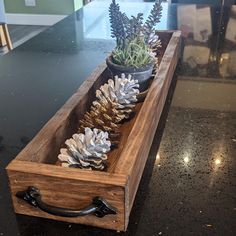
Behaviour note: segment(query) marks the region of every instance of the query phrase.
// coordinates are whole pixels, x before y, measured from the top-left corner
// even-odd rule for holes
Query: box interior
[[[88,92],[83,95],[82,100],[80,92],[83,91],[79,89],[77,93],[72,96],[78,97],[78,103],[73,106],[72,109],[65,104],[59,111],[43,128],[16,158],[17,160],[35,162],[47,164],[60,165],[57,157],[61,148],[65,146],[64,141],[77,132],[79,121],[83,116],[85,112],[89,110],[92,103],[96,99],[95,94],[96,90],[111,77],[110,71],[106,68],[98,77],[94,83],[89,87]],[[108,153],[108,159],[106,172],[115,173],[116,166],[124,146],[135,123],[136,118],[143,105],[143,102],[136,104],[135,116],[130,120],[121,124],[121,136],[118,148],[114,149]],[[159,64],[164,54],[173,32],[157,32],[162,43],[162,47],[157,56],[158,56]],[[85,83],[91,83],[91,81],[85,81]],[[87,87],[82,85],[82,88]],[[66,112],[65,116],[63,112]]]

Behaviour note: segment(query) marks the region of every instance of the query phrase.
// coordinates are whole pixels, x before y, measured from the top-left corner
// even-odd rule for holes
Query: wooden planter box
[[[131,120],[123,124],[121,129],[122,133],[121,141],[118,148],[113,150],[108,156],[108,168],[106,172],[98,171],[91,171],[79,169],[62,167],[56,164],[59,151],[66,139],[70,138],[77,130],[78,122],[89,108],[93,100],[95,100],[95,93],[96,89],[106,82],[110,74],[105,64],[99,66],[81,86],[78,90],[54,116],[49,121],[34,138],[7,167],[7,171],[9,178],[15,212],[21,214],[34,216],[75,223],[85,224],[114,230],[123,231],[127,229],[130,214],[135,197],[153,139],[165,102],[168,91],[179,56],[180,46],[180,31],[160,31],[158,33],[162,41],[163,48],[160,56],[162,59],[157,73],[152,83],[145,101],[136,105],[136,116]],[[89,215],[81,217],[62,217],[49,214],[39,209],[16,197],[16,192],[26,190],[28,186],[34,186],[40,189],[43,201],[49,204],[66,208],[82,208],[91,203],[92,199],[96,196],[102,197],[110,204],[117,209],[117,214],[111,215],[107,215],[102,218],[98,218],[94,215]]]

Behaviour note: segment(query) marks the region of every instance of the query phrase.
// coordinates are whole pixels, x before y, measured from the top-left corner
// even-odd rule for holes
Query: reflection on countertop
[[[235,173],[236,163],[235,155],[236,151],[236,111],[233,112],[204,109],[177,107],[172,106],[168,116],[166,125],[155,164],[148,194],[149,203],[154,203],[159,207],[156,207],[155,218],[154,224],[161,224],[160,231],[165,235],[235,235],[236,229],[235,219],[236,209],[236,200],[235,196],[236,190],[236,177]]]
[[[199,77],[221,78],[234,79],[236,75],[234,63],[235,59],[236,39],[236,31],[234,30],[236,27],[236,6],[220,7],[222,6],[209,6],[189,4],[190,5],[181,5],[177,6],[177,20],[178,28],[182,30],[184,47],[183,52],[183,65],[181,73],[183,75]]]
[[[236,111],[236,81],[232,80],[225,80],[221,79],[193,77],[185,76],[179,76],[175,91],[174,97],[172,102],[172,106],[187,108],[205,109],[230,112],[232,111]]]

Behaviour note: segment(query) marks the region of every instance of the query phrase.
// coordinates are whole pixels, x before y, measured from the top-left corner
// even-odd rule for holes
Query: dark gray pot
[[[148,89],[154,65],[154,62],[147,65],[143,67],[138,68],[132,67],[127,67],[113,63],[112,61],[112,57],[111,56],[106,59],[106,63],[113,76],[117,75],[120,77],[123,72],[127,77],[129,73],[130,75],[131,73],[132,78],[138,80],[140,87],[140,92],[142,92]]]

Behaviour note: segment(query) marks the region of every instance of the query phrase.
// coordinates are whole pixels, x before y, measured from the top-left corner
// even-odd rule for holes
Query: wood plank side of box
[[[7,171],[9,179],[14,207],[16,213],[52,219],[62,221],[85,224],[110,229],[121,231],[125,231],[128,225],[129,217],[138,187],[153,139],[162,111],[179,56],[180,35],[179,31],[163,31],[158,33],[162,41],[163,47],[160,53],[161,62],[157,73],[153,81],[147,96],[144,102],[137,105],[136,115],[133,119],[122,126],[121,129],[123,136],[120,141],[119,147],[108,155],[108,168],[106,172],[92,171],[63,167],[56,165],[58,154],[66,139],[70,138],[73,133],[75,133],[78,127],[78,122],[89,108],[92,102],[95,98],[95,91],[110,78],[110,74],[104,63],[98,67],[80,87],[77,91],[66,103],[47,123],[32,140],[7,167]],[[107,215],[103,218],[98,218],[94,215],[90,215],[76,218],[56,216],[47,213],[26,203],[15,196],[17,192],[25,190],[29,186],[34,186],[40,189],[44,201],[52,205],[73,209],[81,208],[89,204],[93,198],[97,196],[102,197],[114,207],[118,210],[116,215]]]
[[[14,208],[16,213],[21,214],[34,216],[68,222],[77,223],[121,231],[125,231],[125,194],[127,190],[127,177],[123,175],[96,172],[91,175],[90,171],[82,170],[78,173],[77,169],[70,169],[63,167],[51,165],[47,165],[33,162],[29,162],[13,160],[7,169],[11,189]],[[16,193],[25,189],[29,186],[34,186],[39,189],[43,197],[43,201],[51,205],[72,209],[77,209],[82,208],[90,204],[93,198],[96,196],[102,197],[108,201],[111,205],[117,209],[117,215],[108,215],[103,218],[99,218],[93,215],[89,215],[82,217],[66,217],[56,216],[47,213],[24,202],[16,197]]]
[[[149,152],[153,139],[163,110],[168,92],[180,54],[180,41],[181,31],[175,31],[172,36],[168,44],[156,75],[152,84],[149,90],[149,92],[139,113],[132,130],[128,138],[128,141],[120,157],[116,167],[116,173],[130,175],[129,198],[129,212],[125,213],[130,214],[138,187]],[[165,31],[161,32],[165,34]]]

